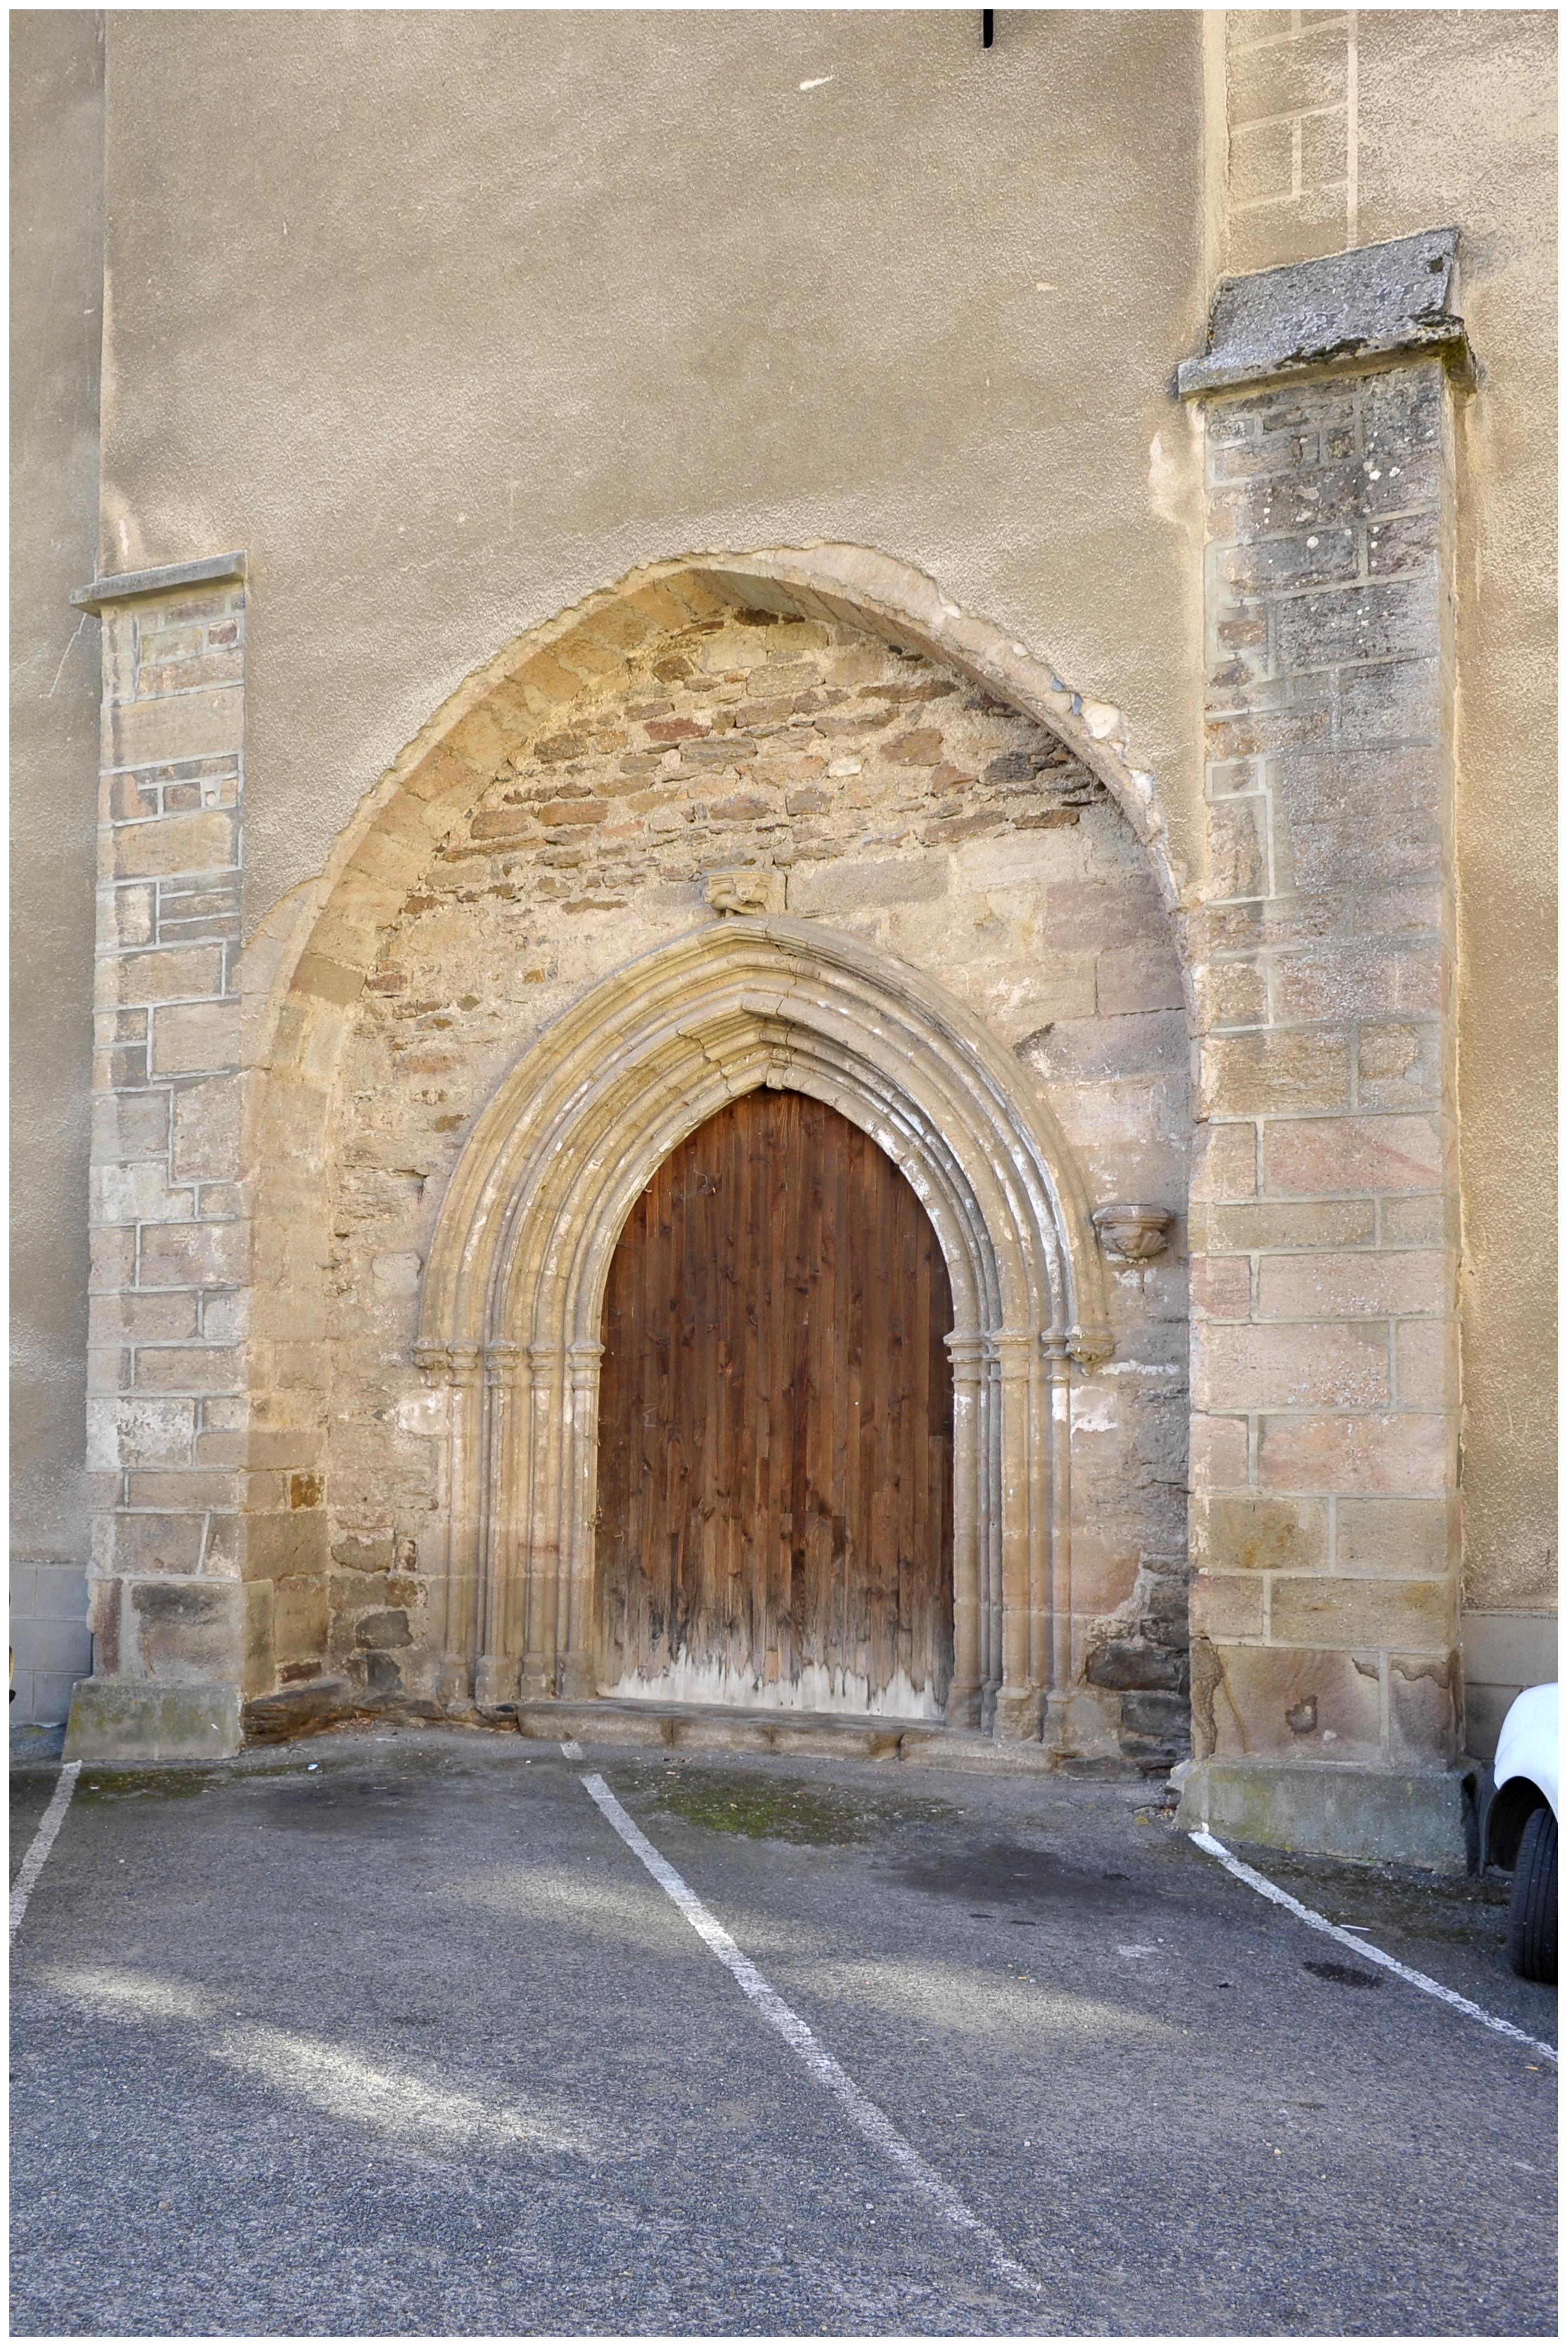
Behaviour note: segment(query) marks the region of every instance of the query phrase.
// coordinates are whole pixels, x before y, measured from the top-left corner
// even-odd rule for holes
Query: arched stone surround
[[[600,1322],[610,1259],[634,1200],[669,1151],[727,1101],[764,1083],[822,1098],[867,1132],[905,1174],[932,1219],[955,1295],[955,1669],[949,1718],[1038,1737],[1042,1695],[1071,1686],[1067,1359],[1092,1366],[1111,1351],[1098,1257],[1076,1167],[1054,1119],[976,1019],[915,969],[806,921],[723,917],[609,977],[523,1056],[478,1122],[449,1183],[431,1243],[420,1307],[417,1358],[449,1390],[444,1686],[463,1693],[477,1653],[479,1698],[497,1704],[524,1693],[589,1694]]]
[[[806,911],[809,936],[882,946],[904,986],[917,962],[989,1030],[995,1085],[1016,1101],[1061,1103],[1097,1202],[1150,1185],[1179,1213],[1184,1195],[1186,1098],[1180,976],[1144,860],[1104,790],[1042,728],[902,645],[893,653],[862,630],[699,602],[685,629],[670,628],[548,726],[527,731],[449,830],[386,932],[338,1051],[324,1174],[333,1219],[323,1369],[327,1646],[334,1668],[391,1692],[507,1699],[510,1657],[475,1672],[481,1619],[447,1637],[446,1538],[458,1520],[459,1583],[483,1545],[486,1478],[503,1470],[446,1442],[445,1398],[409,1385],[407,1311],[465,1134],[489,1118],[513,1055],[530,1040],[548,1067],[590,989],[622,967],[631,950],[717,928],[705,874],[737,862]],[[1089,1383],[1076,1371],[1081,1486],[1070,1615],[1066,1542],[1059,1542],[1052,1640],[1076,1655],[1080,1681],[1067,1747],[1150,1755],[1180,1735],[1184,1565],[1181,1464],[1184,1288],[1179,1257],[1112,1281],[1122,1357]],[[777,718],[776,676],[798,684],[803,640],[833,707],[800,710],[772,733],[754,705],[760,692]],[[750,714],[757,752],[720,733],[725,697]],[[313,1577],[289,1573],[275,1583],[283,1623]],[[286,1241],[301,1245],[311,1204],[302,1179],[292,1200]],[[674,827],[623,849],[621,815]],[[1040,1669],[1023,1679],[1020,1718],[1038,1721]],[[1040,925],[1072,931],[1073,951],[1040,950]],[[313,1667],[296,1647],[275,1649],[280,1676]],[[497,1350],[488,1375],[521,1374],[519,1356]],[[364,1653],[390,1624],[405,1645]],[[464,1375],[482,1374],[477,1356],[456,1356]],[[1049,1508],[1042,1452],[1037,1506]],[[1114,1081],[1132,1045],[1134,1073]]]

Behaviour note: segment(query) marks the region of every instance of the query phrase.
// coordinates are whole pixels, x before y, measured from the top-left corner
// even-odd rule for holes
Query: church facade
[[[546,1733],[825,1742],[885,1755],[1181,1776],[1184,1814],[1254,1840],[1454,1869],[1472,1860],[1477,1774],[1511,1692],[1554,1673],[1549,1174],[1552,18],[1532,13],[1003,13],[987,49],[976,16],[38,16],[16,33],[26,426],[19,479],[24,1410],[16,1590],[38,1699],[79,1757],[204,1757],[376,1710]]]

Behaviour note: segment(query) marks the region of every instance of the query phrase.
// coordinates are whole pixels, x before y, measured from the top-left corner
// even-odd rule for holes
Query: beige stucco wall
[[[1555,743],[1556,16],[1549,11],[1301,11],[1299,31],[1286,11],[1227,11],[1224,33],[1231,119],[1222,268],[1247,272],[1454,221],[1461,225],[1460,302],[1481,367],[1476,396],[1460,404],[1458,428],[1458,656],[1459,1093],[1461,1122],[1465,1595],[1468,1607],[1489,1614],[1555,1607],[1555,1239],[1547,1201],[1555,1196]],[[1536,1676],[1552,1667],[1543,1645]]]
[[[110,324],[105,403],[104,563],[118,569],[247,546],[257,613],[247,683],[249,918],[315,868],[363,792],[466,672],[520,630],[641,563],[689,549],[834,539],[878,547],[933,572],[954,599],[1015,631],[1081,692],[1128,709],[1133,761],[1192,789],[1200,661],[1197,478],[1169,374],[1203,327],[1200,20],[1162,12],[1013,15],[986,54],[974,13],[129,13],[109,17]]]
[[[24,1617],[41,1625],[18,1638],[19,1712],[34,1716],[34,1668],[51,1676],[41,1717],[61,1718],[69,1672],[86,1669],[85,1634],[57,1621],[63,1572],[77,1569],[79,1624],[89,1534],[83,1441],[87,1321],[88,1087],[91,1074],[93,909],[99,671],[97,624],[68,608],[68,593],[93,568],[97,500],[97,382],[102,214],[102,26],[98,11],[21,12],[12,24],[12,521],[11,661],[12,1046],[18,1096],[11,1129],[12,1296],[14,1318],[12,1543],[33,1580],[16,1594]],[[37,1570],[43,1568],[51,1595],[38,1600]]]

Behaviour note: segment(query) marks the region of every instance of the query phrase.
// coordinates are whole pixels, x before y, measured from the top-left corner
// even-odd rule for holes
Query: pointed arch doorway
[[[820,1099],[764,1085],[709,1117],[664,1160],[632,1208],[610,1264],[604,1298],[600,1390],[596,1604],[599,1686],[616,1696],[932,1718],[943,1716],[953,1662],[951,1283],[936,1233],[911,1185],[867,1133]]]
[[[1072,1686],[1069,1369],[1111,1353],[1100,1265],[1076,1163],[1047,1105],[968,1010],[916,967],[814,922],[727,916],[621,967],[584,995],[515,1064],[476,1123],[443,1198],[423,1276],[416,1360],[445,1390],[443,1480],[449,1495],[436,1627],[445,1700],[589,1696],[597,1691],[598,1478],[603,1307],[610,1264],[634,1207],[661,1165],[707,1119],[762,1085],[822,1100],[874,1139],[914,1190],[938,1235],[953,1292],[953,1660],[948,1725],[1037,1739],[1045,1697]]]

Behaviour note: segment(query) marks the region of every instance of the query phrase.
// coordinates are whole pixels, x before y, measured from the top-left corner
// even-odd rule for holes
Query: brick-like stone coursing
[[[1357,241],[1357,48],[1354,14],[1276,9],[1225,11],[1228,152],[1229,268],[1239,272],[1258,270],[1283,261],[1334,252]]]
[[[97,1512],[89,1607],[97,1676],[176,1684],[231,1678],[243,1613],[233,1526],[247,1500],[245,1335],[250,1235],[240,1155],[239,990],[244,591],[228,584],[108,604],[102,612],[104,664],[91,1193],[92,1252],[88,1449]]]

